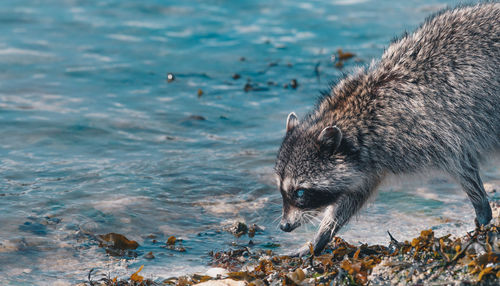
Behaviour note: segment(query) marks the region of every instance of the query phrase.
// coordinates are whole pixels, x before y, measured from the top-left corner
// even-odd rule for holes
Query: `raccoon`
[[[412,34],[407,34],[391,43],[378,61],[373,61],[368,67],[360,68],[331,87],[330,92],[321,98],[314,109],[300,121],[294,112],[286,119],[286,134],[278,153],[275,169],[278,187],[284,200],[280,228],[286,232],[295,230],[307,214],[325,212],[319,228],[313,240],[314,253],[319,254],[335,235],[363,205],[387,175],[411,174],[431,169],[443,170],[454,179],[467,194],[475,210],[477,225],[487,225],[493,216],[479,173],[479,165],[487,154],[500,150],[500,2],[463,6],[443,11],[428,19]],[[306,246],[292,254],[301,255],[310,252]]]

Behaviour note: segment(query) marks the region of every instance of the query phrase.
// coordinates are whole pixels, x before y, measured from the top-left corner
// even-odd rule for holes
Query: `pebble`
[[[170,83],[174,81],[176,77],[175,76],[173,73],[168,73],[167,76],[167,82]]]

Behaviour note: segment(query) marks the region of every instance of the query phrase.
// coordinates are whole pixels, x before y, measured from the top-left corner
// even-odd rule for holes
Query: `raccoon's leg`
[[[336,224],[337,220],[335,218],[335,206],[331,205],[325,209],[324,216],[321,222],[320,227],[314,238],[312,243],[315,255],[320,253],[323,249],[331,240],[337,231],[340,229],[341,225],[337,223]],[[292,256],[296,256],[301,257],[310,254],[309,242],[303,246],[297,251],[288,255]]]
[[[474,163],[472,164],[463,164],[466,166],[462,166],[462,172],[456,176],[460,184],[463,189],[467,194],[475,210],[476,216],[476,224],[482,225],[486,225],[491,221],[492,217],[492,213],[491,208],[488,201],[487,195],[483,187],[483,184],[479,175],[478,170],[478,164]]]
[[[330,205],[325,209],[324,216],[319,229],[314,238],[312,243],[313,245],[315,255],[319,255],[327,244],[331,241],[334,236],[349,220],[361,207],[366,200],[366,196],[362,194],[351,194],[341,197],[335,205]],[[296,252],[291,255],[294,256],[303,256],[309,254],[310,250],[308,245],[305,245]]]

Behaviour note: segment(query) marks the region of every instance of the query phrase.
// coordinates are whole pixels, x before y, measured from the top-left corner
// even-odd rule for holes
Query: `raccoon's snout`
[[[287,223],[281,223],[280,225],[280,229],[283,231],[287,232],[291,232],[293,229],[290,224],[291,223],[285,222]]]
[[[285,232],[290,232],[297,228],[299,225],[300,227],[300,223],[296,223],[292,224],[290,222],[282,220],[280,223],[280,229]]]

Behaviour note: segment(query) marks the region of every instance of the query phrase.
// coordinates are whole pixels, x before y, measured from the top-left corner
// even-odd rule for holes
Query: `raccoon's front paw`
[[[476,210],[476,214],[475,223],[478,228],[482,225],[486,226],[487,225],[491,222],[492,218],[492,211],[490,206],[488,202],[486,201],[487,202],[483,204],[484,206],[478,210]]]

